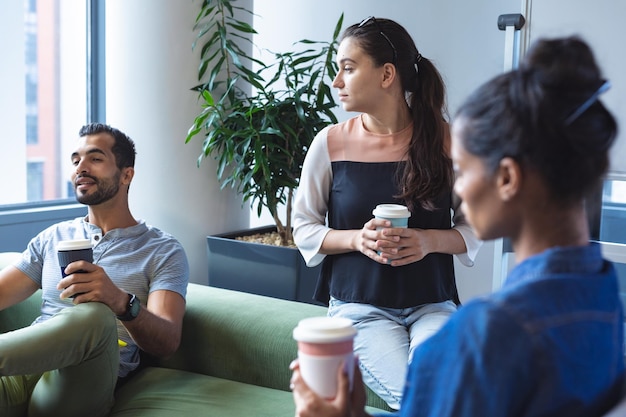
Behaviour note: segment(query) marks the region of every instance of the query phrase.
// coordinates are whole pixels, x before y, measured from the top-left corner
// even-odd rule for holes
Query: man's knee
[[[109,307],[104,304],[97,302],[80,303],[70,309],[67,313],[71,314],[71,321],[77,328],[89,330],[101,333],[110,333],[110,337],[116,337],[117,331],[115,317]]]

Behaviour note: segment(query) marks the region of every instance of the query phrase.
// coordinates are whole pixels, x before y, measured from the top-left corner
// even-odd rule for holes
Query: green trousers
[[[106,305],[99,303],[83,303],[63,310],[47,321],[0,335],[0,416],[7,417],[20,416],[106,416],[112,407],[119,366],[119,352],[115,317]]]

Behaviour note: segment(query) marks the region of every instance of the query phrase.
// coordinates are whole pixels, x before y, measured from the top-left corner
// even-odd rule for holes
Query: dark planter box
[[[211,286],[313,304],[320,304],[312,299],[321,265],[311,268],[307,267],[299,251],[294,248],[274,246],[236,240],[234,238],[240,236],[245,236],[274,231],[274,226],[269,226],[222,234],[207,237],[208,251],[208,285]]]

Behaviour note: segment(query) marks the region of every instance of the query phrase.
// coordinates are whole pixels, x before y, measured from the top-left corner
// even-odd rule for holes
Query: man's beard
[[[98,205],[111,199],[119,192],[119,180],[121,176],[121,173],[117,173],[112,179],[106,180],[100,180],[93,177],[89,177],[96,183],[97,189],[94,193],[79,195],[75,187],[76,198],[78,202],[90,206]]]

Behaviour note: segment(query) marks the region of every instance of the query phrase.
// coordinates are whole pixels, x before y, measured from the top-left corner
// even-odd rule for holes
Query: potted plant
[[[198,160],[199,165],[205,157],[217,160],[217,177],[222,187],[233,186],[242,196],[243,202],[256,203],[259,216],[265,207],[272,216],[283,247],[292,244],[291,207],[294,192],[297,187],[305,155],[314,136],[324,127],[337,121],[333,111],[336,104],[332,95],[330,83],[336,74],[337,68],[334,58],[337,46],[337,40],[343,21],[343,14],[338,20],[331,40],[327,42],[304,40],[296,42],[294,51],[273,53],[273,63],[267,64],[246,51],[252,43],[251,36],[257,32],[248,24],[236,17],[236,13],[253,13],[235,5],[236,0],[204,0],[193,30],[198,34],[193,48],[202,48],[198,76],[200,84],[194,87],[202,102],[202,110],[195,118],[186,138],[187,144],[195,138],[202,138],[202,150]],[[281,205],[285,207],[286,216],[281,220],[278,209]],[[255,287],[265,285],[256,280]]]

